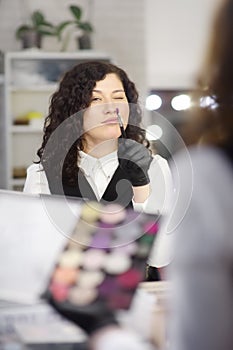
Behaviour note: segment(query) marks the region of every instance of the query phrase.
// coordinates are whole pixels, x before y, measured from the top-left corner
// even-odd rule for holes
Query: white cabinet
[[[5,163],[6,188],[17,190],[21,190],[25,180],[26,169],[33,161],[37,160],[36,152],[41,144],[44,117],[47,115],[50,97],[57,87],[57,82],[63,73],[79,62],[93,60],[112,61],[109,55],[91,50],[83,50],[76,52],[55,52],[31,51],[9,52],[5,54],[5,81],[4,88],[5,106],[4,110],[5,128],[5,153],[6,165]]]

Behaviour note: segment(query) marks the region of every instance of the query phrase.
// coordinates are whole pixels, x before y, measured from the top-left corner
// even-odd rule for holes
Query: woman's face
[[[116,110],[118,107],[125,129],[127,125],[129,116],[129,106],[122,83],[118,76],[113,73],[105,75],[107,76],[101,81],[97,81],[92,93],[91,105],[88,107],[83,116],[83,124],[84,136],[87,143],[94,144],[98,144],[107,140],[113,139],[117,139],[121,134],[117,118]]]

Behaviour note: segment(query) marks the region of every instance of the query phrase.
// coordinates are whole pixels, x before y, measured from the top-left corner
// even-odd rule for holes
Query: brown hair
[[[59,176],[63,170],[63,177],[68,181],[70,185],[74,185],[76,179],[78,168],[77,163],[79,156],[79,151],[84,149],[84,141],[82,136],[83,126],[83,110],[89,106],[91,102],[92,93],[97,81],[103,80],[107,74],[113,73],[117,75],[122,82],[129,105],[130,109],[129,121],[126,130],[127,137],[141,143],[145,143],[148,148],[149,144],[145,137],[145,132],[140,126],[142,118],[142,112],[138,105],[138,93],[134,84],[128,77],[124,70],[110,63],[98,61],[90,61],[78,64],[65,73],[60,83],[58,90],[53,94],[49,108],[49,113],[45,120],[43,140],[42,144],[37,153],[44,168],[49,167],[54,176]],[[75,140],[70,147],[71,134]],[[50,146],[46,148],[48,141],[53,139]],[[61,154],[66,154],[65,159],[59,158]],[[62,133],[58,128],[63,122]],[[69,118],[76,114],[76,118]],[[50,137],[55,134],[57,137]],[[55,129],[58,132],[54,133]]]
[[[197,81],[197,90],[199,96],[210,96],[215,103],[207,107],[198,107],[192,110],[193,116],[190,123],[186,126],[184,135],[188,144],[200,141],[207,144],[223,147],[228,146],[232,143],[233,135],[233,0],[225,0],[217,11],[213,22],[212,31],[206,56],[202,67],[201,67]]]

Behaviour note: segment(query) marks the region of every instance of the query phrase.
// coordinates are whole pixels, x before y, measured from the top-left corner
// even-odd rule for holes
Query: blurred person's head
[[[228,147],[232,148],[233,132],[233,0],[224,0],[221,5],[216,14],[213,22],[211,35],[204,60],[203,65],[200,70],[197,84],[198,96],[208,96],[209,101],[213,101],[207,106],[193,110],[193,120],[186,131],[187,143],[201,142],[207,144],[223,147]]]

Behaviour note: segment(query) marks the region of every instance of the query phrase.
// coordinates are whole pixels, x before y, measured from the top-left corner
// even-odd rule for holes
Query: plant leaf
[[[61,32],[66,26],[73,23],[72,21],[65,21],[61,23],[57,26],[57,31]]]
[[[44,26],[51,27],[49,28],[54,28],[54,25],[46,21],[45,21],[41,24]]]
[[[93,29],[92,25],[88,22],[82,22],[79,24],[79,28],[83,30],[84,31],[88,32],[92,32],[93,30]]]
[[[80,7],[73,5],[72,5],[68,8],[70,8],[70,10],[74,16],[77,20],[78,22],[81,18],[82,14],[82,9]]]
[[[39,11],[34,11],[32,14],[31,19],[32,17],[32,21],[34,26],[37,27],[45,22],[45,19],[43,14]]]
[[[56,34],[59,40],[61,39],[61,35],[63,31],[66,27],[72,23],[71,21],[65,21],[61,23],[56,27]]]
[[[31,27],[27,25],[22,25],[19,27],[18,28],[15,34],[16,34],[16,38],[19,39],[21,38],[22,33],[31,29]]]
[[[38,29],[38,33],[41,35],[56,36],[56,35],[55,31],[50,31],[43,29]]]

